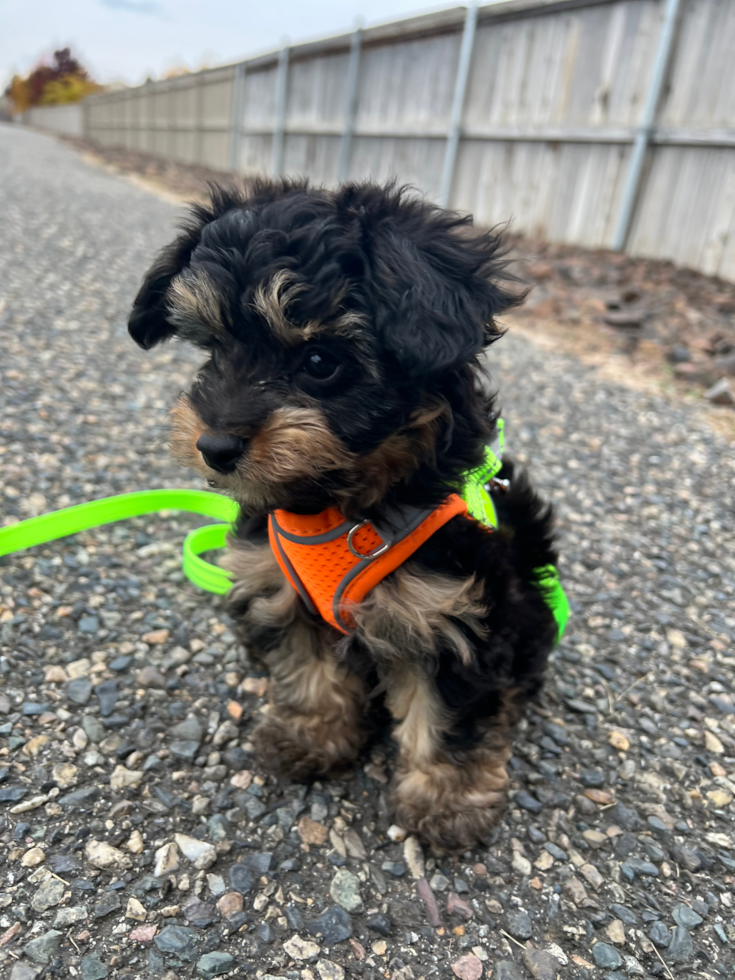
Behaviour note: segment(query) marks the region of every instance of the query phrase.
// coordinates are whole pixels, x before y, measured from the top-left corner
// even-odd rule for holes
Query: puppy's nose
[[[242,455],[247,443],[245,439],[235,435],[214,435],[204,433],[197,442],[196,447],[200,452],[206,464],[211,468],[223,474],[231,473],[235,468],[239,459]]]

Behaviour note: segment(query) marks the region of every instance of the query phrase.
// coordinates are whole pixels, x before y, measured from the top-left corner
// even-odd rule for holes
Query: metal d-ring
[[[347,545],[351,553],[359,559],[370,561],[385,553],[391,545],[391,542],[385,542],[375,550],[367,554],[363,554],[356,550],[352,543],[354,535],[358,530],[367,525],[370,521],[363,520],[351,528],[347,535]]]

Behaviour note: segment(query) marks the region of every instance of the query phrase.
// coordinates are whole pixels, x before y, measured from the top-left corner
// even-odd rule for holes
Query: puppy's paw
[[[397,823],[410,832],[415,834],[438,851],[461,851],[472,847],[489,835],[502,816],[506,805],[508,777],[503,764],[485,768],[475,765],[456,767],[443,763],[430,768],[403,770],[398,772],[394,796]]]
[[[298,782],[305,782],[318,777],[340,774],[356,758],[363,740],[362,731],[331,731],[317,719],[307,718],[303,716],[283,717],[275,712],[266,716],[251,735],[259,761],[268,771],[291,779]]]

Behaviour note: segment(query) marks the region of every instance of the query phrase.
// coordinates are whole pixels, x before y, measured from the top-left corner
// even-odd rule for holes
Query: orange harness
[[[278,509],[269,516],[269,537],[273,552],[289,582],[298,591],[309,610],[343,633],[351,633],[355,626],[348,607],[360,602],[373,587],[405,561],[436,531],[456,515],[467,513],[467,504],[458,494],[452,494],[436,509],[403,508],[390,517],[390,529],[378,529],[371,522],[345,520],[336,508],[331,507],[316,515],[299,515]]]

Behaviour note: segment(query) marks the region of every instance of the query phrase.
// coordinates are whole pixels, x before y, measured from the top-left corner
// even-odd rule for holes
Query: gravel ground
[[[735,966],[735,612],[733,606],[735,453],[692,407],[609,383],[570,355],[543,349],[512,333],[491,351],[512,449],[559,508],[565,581],[575,615],[550,668],[546,693],[517,734],[511,766],[513,803],[492,844],[458,857],[433,857],[392,825],[386,798],[392,748],[381,745],[348,780],[298,787],[259,771],[247,742],[268,681],[251,670],[219,601],[182,581],[177,556],[183,534],[196,520],[185,516],[136,519],[0,560],[0,977],[21,980],[43,977],[113,978],[246,976],[302,980],[446,978],[512,980],[732,977]],[[167,458],[163,414],[196,366],[196,355],[175,344],[145,355],[128,340],[124,320],[150,255],[170,236],[177,208],[116,176],[96,170],[49,137],[0,125],[0,521],[6,523],[82,500],[148,487],[196,485]]]

